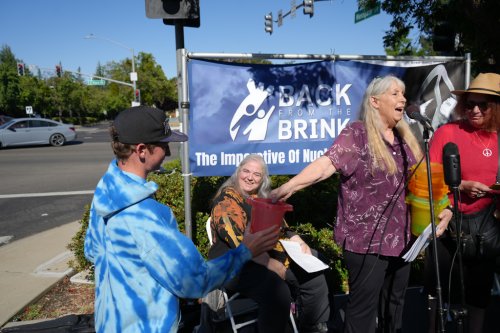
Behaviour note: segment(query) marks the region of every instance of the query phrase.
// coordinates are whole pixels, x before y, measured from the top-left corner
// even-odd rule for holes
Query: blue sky
[[[110,61],[120,61],[131,56],[131,51],[103,39],[110,39],[134,49],[135,53],[144,52],[151,53],[162,67],[168,78],[175,76],[176,68],[174,27],[164,25],[161,20],[146,18],[145,0],[87,0],[83,1],[63,0],[2,0],[0,4],[0,44],[9,46],[16,57],[28,66],[33,65],[43,68],[54,68],[60,61],[64,69],[75,71],[80,68],[83,73],[93,74],[99,61],[102,65]],[[270,35],[264,32],[264,15],[272,11],[275,19],[280,8],[285,14],[290,8],[292,0],[200,0],[201,28],[184,28],[185,48],[191,52],[327,54],[356,55],[384,55],[383,42],[384,32],[389,29],[391,17],[382,13],[355,24],[354,17],[357,7],[356,0],[340,0],[315,2],[315,12],[312,18],[302,13],[302,8],[297,10],[295,18],[286,17],[281,27],[274,26],[274,33]],[[98,39],[84,39],[90,33],[102,38]],[[295,0],[296,5],[302,0]]]

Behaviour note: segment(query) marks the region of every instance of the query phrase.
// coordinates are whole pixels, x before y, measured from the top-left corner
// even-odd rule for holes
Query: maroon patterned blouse
[[[335,241],[346,250],[357,253],[379,253],[386,256],[400,256],[411,240],[409,208],[405,202],[406,191],[404,187],[408,176],[408,169],[417,162],[409,147],[394,129],[395,139],[392,145],[387,142],[387,148],[394,156],[397,167],[397,174],[389,175],[383,171],[375,171],[373,175],[370,170],[371,161],[367,141],[367,134],[363,122],[358,121],[348,124],[325,154],[330,160],[340,174],[341,184],[338,200],[337,219],[335,229]]]

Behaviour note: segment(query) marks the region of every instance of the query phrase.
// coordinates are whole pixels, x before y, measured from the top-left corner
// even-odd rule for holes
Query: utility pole
[[[188,131],[189,110],[190,106],[188,96],[187,81],[186,77],[187,72],[182,60],[185,52],[184,45],[184,27],[200,27],[200,21],[199,0],[187,0],[183,1],[175,0],[166,1],[158,0],[146,0],[146,16],[149,18],[158,18],[163,19],[163,23],[167,25],[175,25],[175,30],[176,50],[179,109],[182,117],[182,130],[187,133]],[[182,171],[184,178],[184,203],[186,236],[192,240],[191,191],[191,174],[190,176],[188,141],[181,143],[181,157]]]

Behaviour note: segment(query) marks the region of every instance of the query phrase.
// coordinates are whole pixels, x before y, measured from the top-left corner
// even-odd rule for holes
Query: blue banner
[[[247,153],[260,153],[268,165],[271,174],[295,174],[324,153],[347,123],[359,119],[359,109],[365,89],[374,77],[392,74],[406,81],[405,76],[416,67],[391,66],[357,61],[325,61],[288,65],[234,64],[200,60],[191,60],[188,67],[190,104],[189,135],[190,167],[194,176],[230,175]],[[437,65],[426,65],[424,72],[430,72]]]

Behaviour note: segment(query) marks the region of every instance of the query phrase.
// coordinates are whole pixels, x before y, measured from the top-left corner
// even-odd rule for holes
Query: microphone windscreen
[[[458,148],[456,144],[452,142],[447,142],[443,148],[443,156],[456,155],[460,154],[459,153]]]
[[[420,107],[414,104],[411,104],[407,106],[406,111],[407,114],[411,119],[418,120],[420,115]]]
[[[453,187],[460,186],[461,181],[460,157],[458,148],[456,144],[452,142],[448,142],[443,148],[443,153],[442,157],[443,161],[443,167],[445,182],[448,186]]]

